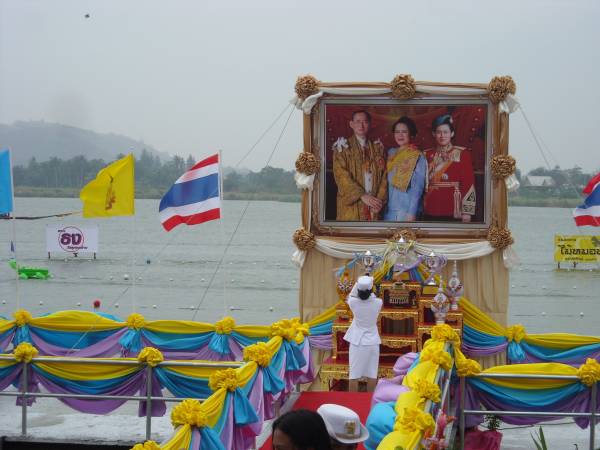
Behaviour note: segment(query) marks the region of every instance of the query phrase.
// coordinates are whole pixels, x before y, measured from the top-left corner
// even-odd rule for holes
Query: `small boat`
[[[45,268],[31,267],[22,266],[18,265],[14,259],[10,259],[9,264],[12,268],[18,272],[19,278],[24,279],[48,279],[50,276],[49,270]]]

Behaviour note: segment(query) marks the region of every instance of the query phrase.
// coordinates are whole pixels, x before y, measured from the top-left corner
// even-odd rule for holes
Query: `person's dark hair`
[[[396,126],[401,123],[407,126],[411,138],[414,138],[417,134],[418,133],[416,125],[414,121],[408,117],[407,116],[403,116],[400,118],[393,124],[392,129],[392,133],[396,132],[395,131]]]
[[[438,127],[445,124],[449,126],[451,131],[454,132],[454,128],[453,123],[452,116],[448,114],[447,114],[436,117],[432,122],[432,131],[435,132],[437,128]]]
[[[372,292],[372,290],[371,289],[363,290],[358,289],[358,297],[362,300],[367,300],[370,296]]]
[[[371,121],[371,117],[370,113],[365,110],[357,110],[352,113],[352,120],[356,119],[355,118],[355,115],[361,113],[365,114],[366,118],[370,125]]]
[[[330,437],[322,417],[316,412],[304,409],[290,411],[284,414],[275,420],[272,425],[272,436],[277,429],[286,434],[295,446],[300,450],[305,450],[310,448],[316,450],[331,450]]]

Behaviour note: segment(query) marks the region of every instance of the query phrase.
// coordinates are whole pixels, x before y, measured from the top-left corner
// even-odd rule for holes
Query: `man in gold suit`
[[[348,139],[341,137],[333,144],[333,166],[334,178],[337,185],[337,209],[336,220],[341,221],[372,221],[379,220],[387,195],[386,161],[383,144],[379,140],[372,142],[368,137],[371,121],[370,114],[364,110],[358,110],[353,113],[349,125],[353,132],[353,136]]]

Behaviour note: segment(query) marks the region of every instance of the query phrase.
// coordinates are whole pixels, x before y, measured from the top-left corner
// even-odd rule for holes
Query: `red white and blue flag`
[[[573,215],[577,226],[600,226],[600,173],[591,179],[583,191],[584,194],[588,194],[583,204],[578,206],[573,212]]]
[[[220,218],[221,204],[220,167],[219,154],[215,154],[197,163],[180,177],[163,197],[160,202],[159,214],[162,225],[168,231],[180,224],[193,225]]]

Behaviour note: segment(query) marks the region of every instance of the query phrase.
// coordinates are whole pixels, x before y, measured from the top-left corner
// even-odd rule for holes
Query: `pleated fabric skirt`
[[[379,345],[358,345],[350,344],[349,355],[349,379],[356,379],[364,377],[377,379],[380,347]]]

